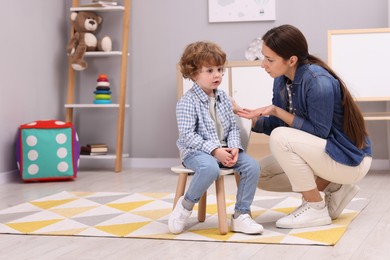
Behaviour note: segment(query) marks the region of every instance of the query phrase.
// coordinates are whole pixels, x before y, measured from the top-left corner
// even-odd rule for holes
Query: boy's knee
[[[260,175],[261,168],[260,165],[258,161],[253,159],[250,166],[254,173],[258,175],[259,177]]]
[[[217,163],[214,164],[204,165],[203,165],[198,169],[205,174],[202,175],[207,175],[216,180],[219,175],[220,169]]]

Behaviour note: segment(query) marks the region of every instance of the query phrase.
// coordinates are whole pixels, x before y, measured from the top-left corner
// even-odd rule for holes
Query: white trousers
[[[359,166],[349,166],[339,163],[334,160],[325,152],[326,140],[303,131],[288,127],[278,127],[271,132],[270,139],[270,145],[271,155],[260,160],[261,171],[258,186],[261,189],[269,191],[299,192],[312,190],[317,187],[315,180],[317,176],[334,183],[343,184],[352,184],[361,180],[368,173],[372,161],[372,157],[366,156]]]

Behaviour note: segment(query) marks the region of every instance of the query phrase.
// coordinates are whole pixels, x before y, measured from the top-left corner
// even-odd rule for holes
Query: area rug
[[[201,223],[197,222],[197,213],[195,208],[185,231],[178,235],[169,234],[167,223],[172,209],[174,194],[166,193],[141,193],[101,192],[70,192],[64,191],[59,193],[8,208],[0,210],[0,233],[7,234],[52,235],[108,237],[138,238],[222,242],[250,243],[324,245],[334,245],[347,230],[350,223],[368,203],[368,199],[356,198],[350,203],[339,218],[330,225],[314,228],[292,229],[279,229],[275,227],[275,221],[289,213],[301,204],[301,198],[288,196],[256,196],[252,205],[252,217],[266,229],[262,235],[249,235],[229,232],[225,235],[219,235],[216,201],[215,195],[209,195],[207,199],[207,216],[205,222]],[[226,195],[228,218],[234,210],[234,196]]]

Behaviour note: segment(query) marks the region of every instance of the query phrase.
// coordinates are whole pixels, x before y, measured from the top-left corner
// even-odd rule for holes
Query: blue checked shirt
[[[184,96],[178,101],[176,108],[176,114],[179,133],[179,137],[176,143],[179,150],[181,159],[184,160],[190,153],[197,151],[202,151],[209,154],[215,149],[221,147],[215,124],[210,115],[209,108],[209,99],[205,92],[195,83],[192,88],[186,92]],[[215,93],[217,115],[221,122],[224,133],[224,138],[229,148],[236,148],[243,149],[241,145],[240,138],[239,128],[236,122],[232,107],[231,101],[225,92],[217,89]]]

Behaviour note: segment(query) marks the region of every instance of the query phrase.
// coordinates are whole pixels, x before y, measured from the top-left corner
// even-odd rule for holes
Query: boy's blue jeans
[[[195,152],[185,158],[183,162],[185,166],[195,172],[188,189],[185,195],[185,199],[194,203],[198,202],[202,196],[218,177],[220,168],[217,160],[212,156],[203,152]],[[236,197],[235,211],[241,212],[243,214],[250,213],[250,209],[256,190],[260,174],[260,166],[258,162],[247,154],[241,151],[239,154],[237,164],[232,168],[239,172],[240,178],[239,186],[238,187]]]

